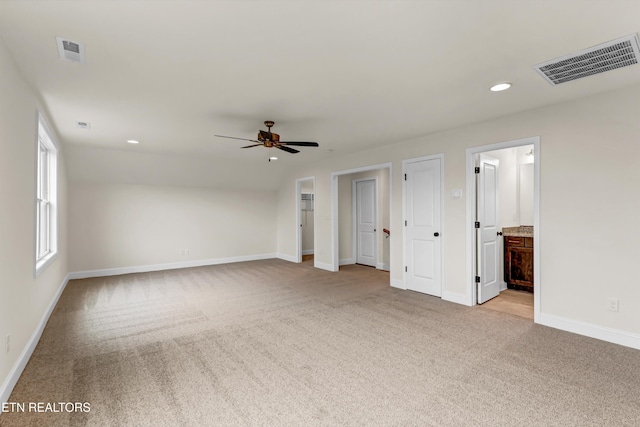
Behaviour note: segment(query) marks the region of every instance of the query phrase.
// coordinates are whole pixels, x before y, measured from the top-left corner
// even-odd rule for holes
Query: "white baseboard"
[[[7,377],[0,387],[0,404],[7,402],[19,378],[31,357],[41,336],[50,316],[56,305],[70,278],[68,273],[63,280],[52,300],[47,308],[35,330],[23,349],[14,365],[10,371]]]
[[[272,254],[262,254],[214,259],[178,262],[159,264],[105,269],[84,271],[72,272],[68,275],[69,279],[79,279],[136,273],[156,271],[195,267],[241,262],[277,258],[282,258],[282,256],[271,253]]]
[[[319,262],[316,260],[314,260],[314,267],[332,272],[334,272],[333,265],[331,264]]]
[[[443,291],[441,298],[443,300],[463,305],[467,306],[471,306],[472,305],[469,300],[469,296],[465,294],[453,293],[454,292]]]
[[[376,269],[380,270],[384,270],[385,264],[381,262],[376,264]]]
[[[601,326],[548,314],[540,313],[539,324],[566,331],[593,338],[636,349],[640,349],[640,335],[611,328]]]
[[[345,265],[351,265],[356,263],[356,262],[355,258],[350,258],[346,259],[341,259],[339,260],[339,264],[340,266]]]
[[[500,292],[504,290],[508,289],[507,283],[503,281],[499,283],[499,290]]]
[[[302,251],[302,255],[310,255],[314,254],[314,249],[307,249]]]
[[[390,281],[390,286],[403,290],[405,290],[407,289],[402,279],[395,279],[391,278]]]
[[[295,256],[284,254],[277,254],[277,258],[287,261],[297,263],[297,257]]]

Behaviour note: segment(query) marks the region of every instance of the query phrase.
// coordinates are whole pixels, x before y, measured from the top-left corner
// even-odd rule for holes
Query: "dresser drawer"
[[[521,237],[505,236],[504,241],[505,239],[505,245],[516,247],[524,247],[525,245],[525,239],[527,238]]]
[[[529,237],[526,237],[524,238],[525,244],[524,246],[529,248],[533,248],[533,238]]]

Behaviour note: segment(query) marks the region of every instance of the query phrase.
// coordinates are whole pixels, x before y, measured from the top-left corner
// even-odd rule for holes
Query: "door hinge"
[[[480,222],[476,221],[474,224],[474,227],[477,229],[481,228],[480,227]]]
[[[408,270],[407,266],[405,266],[405,272],[409,271]]]
[[[407,220],[405,220],[404,223],[405,226],[407,226]]]
[[[407,175],[405,172],[404,176],[404,180],[407,181]]]
[[[480,172],[480,167],[475,167],[475,174],[479,174]]]
[[[480,283],[481,278],[479,277],[481,276],[475,276],[475,283]]]

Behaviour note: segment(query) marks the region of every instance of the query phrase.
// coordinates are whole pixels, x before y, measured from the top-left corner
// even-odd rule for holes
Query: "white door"
[[[499,218],[498,181],[499,160],[480,153],[479,158],[479,172],[477,176],[477,221],[480,225],[477,229],[477,277],[479,277],[477,298],[479,305],[499,295],[499,275],[498,268],[499,264],[500,248],[498,237]]]
[[[406,217],[405,230],[406,284],[408,289],[436,296],[442,296],[441,269],[442,246],[441,241],[441,158],[407,163],[405,167],[406,176],[405,185],[405,209]]]
[[[356,252],[357,250],[356,263],[375,267],[377,262],[376,221],[376,183],[374,179],[368,180],[356,181]]]

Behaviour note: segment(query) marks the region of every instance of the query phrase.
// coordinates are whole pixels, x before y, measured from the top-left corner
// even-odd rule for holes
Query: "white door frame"
[[[301,205],[302,183],[306,181],[312,181],[312,185],[314,197],[314,209],[313,213],[314,217],[314,249],[316,245],[316,235],[315,228],[316,220],[315,215],[316,211],[315,207],[316,199],[316,194],[315,176],[311,176],[295,180],[295,205],[296,213],[294,217],[295,218],[296,236],[296,263],[302,263],[302,243],[301,220]],[[315,263],[315,256],[314,258],[314,265]]]
[[[444,153],[402,160],[402,173],[404,178],[407,164],[422,161],[440,159],[440,214],[441,222],[440,233],[442,237],[439,239],[441,255],[441,295],[444,296],[445,282],[445,260],[444,241],[447,235],[446,234],[444,208],[444,170],[445,166]],[[403,289],[408,289],[407,286],[406,272],[404,268],[407,264],[407,255],[405,250],[406,240],[406,229],[404,225],[404,219],[406,219],[406,203],[407,199],[406,188],[406,182],[403,178],[402,182],[402,244],[403,251],[402,268],[402,279]]]
[[[368,181],[374,181],[375,191],[375,206],[376,230],[379,229],[378,224],[380,221],[378,198],[377,191],[378,193],[378,177],[356,179],[352,180],[352,256],[356,264],[358,259],[357,234],[357,182]],[[378,258],[378,232],[376,231],[375,244],[375,250],[376,264],[375,268],[382,269]]]
[[[540,270],[540,164],[540,136],[526,138],[470,148],[466,149],[466,190],[467,194],[466,219],[466,224],[467,292],[467,305],[472,306],[477,305],[477,291],[475,281],[475,261],[476,257],[475,236],[476,231],[474,227],[476,198],[474,163],[475,155],[484,152],[533,144],[535,156],[534,167],[534,273],[534,323],[540,323],[540,305],[542,289]]]
[[[339,238],[338,193],[338,176],[343,175],[388,168],[389,170],[389,223],[393,225],[392,192],[392,182],[393,178],[392,167],[392,162],[378,164],[334,172],[331,175],[331,200],[332,204],[331,215],[331,265],[327,266],[327,270],[335,272],[339,271]],[[390,253],[393,247],[390,240]],[[391,263],[390,269],[393,270],[393,263]],[[394,276],[391,271],[390,277]],[[389,239],[394,238],[390,236]]]

